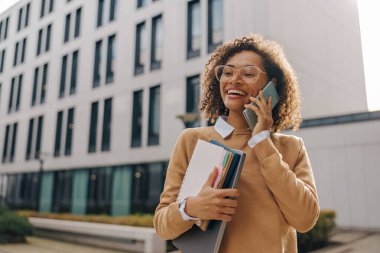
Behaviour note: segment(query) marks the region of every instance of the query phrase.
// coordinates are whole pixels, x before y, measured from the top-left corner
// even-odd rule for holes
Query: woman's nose
[[[233,84],[235,83],[239,83],[240,85],[241,79],[240,71],[239,70],[235,70],[233,73],[233,74],[229,81]]]

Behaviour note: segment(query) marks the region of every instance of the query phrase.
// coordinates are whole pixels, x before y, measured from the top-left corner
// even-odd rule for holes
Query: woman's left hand
[[[243,106],[247,109],[251,109],[256,113],[257,117],[257,123],[253,130],[252,135],[253,136],[265,130],[270,130],[273,124],[272,112],[271,107],[272,109],[272,99],[273,98],[269,97],[267,102],[263,94],[263,91],[259,91],[259,99],[255,97],[250,97],[251,102],[255,102],[257,106],[250,104],[246,104]]]

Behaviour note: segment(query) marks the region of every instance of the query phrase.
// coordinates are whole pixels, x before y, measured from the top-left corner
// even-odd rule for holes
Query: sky
[[[376,24],[380,24],[380,15],[378,15],[380,8],[380,1],[374,0],[358,0],[358,5],[360,22],[364,67],[366,86],[368,109],[371,111],[380,110],[380,76],[377,74],[379,63],[377,67],[376,64],[380,58],[380,33]],[[18,1],[19,0],[0,0],[0,14]]]

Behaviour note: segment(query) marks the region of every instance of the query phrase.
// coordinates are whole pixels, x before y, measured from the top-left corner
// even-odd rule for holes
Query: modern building
[[[303,118],[312,119],[367,111],[359,26],[356,0],[340,0],[329,3],[300,1],[204,0],[137,0],[133,1],[109,0],[86,1],[82,0],[21,0],[0,16],[0,198],[14,208],[56,212],[69,212],[77,214],[104,213],[114,215],[154,211],[163,185],[165,172],[172,148],[184,125],[179,117],[196,112],[200,91],[200,74],[212,50],[223,41],[248,33],[258,33],[283,44],[291,63],[298,73],[303,97]],[[308,139],[308,129],[300,132],[311,146],[315,139]],[[187,122],[187,126],[206,125],[205,121]],[[323,180],[315,168],[317,181]]]

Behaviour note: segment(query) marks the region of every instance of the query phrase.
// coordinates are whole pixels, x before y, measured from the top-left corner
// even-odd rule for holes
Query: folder
[[[229,167],[222,184],[222,188],[237,188],[237,186],[246,155],[243,151],[231,149],[213,140],[209,143],[198,139],[198,142],[195,148],[183,181],[180,192],[178,196],[178,200],[181,200],[191,196],[196,196],[206,181],[213,168],[219,164],[220,160],[225,158],[225,151],[231,152],[233,155]],[[183,252],[186,253],[218,253],[220,246],[227,223],[219,220],[213,220],[209,222],[206,232],[195,225],[189,230],[172,241],[173,245]],[[198,189],[193,189],[190,196],[190,192],[188,190],[187,185],[193,186],[198,185]],[[189,180],[199,181],[197,182],[193,182]],[[211,165],[216,163],[217,165],[211,166]],[[197,163],[197,167],[193,166]]]

